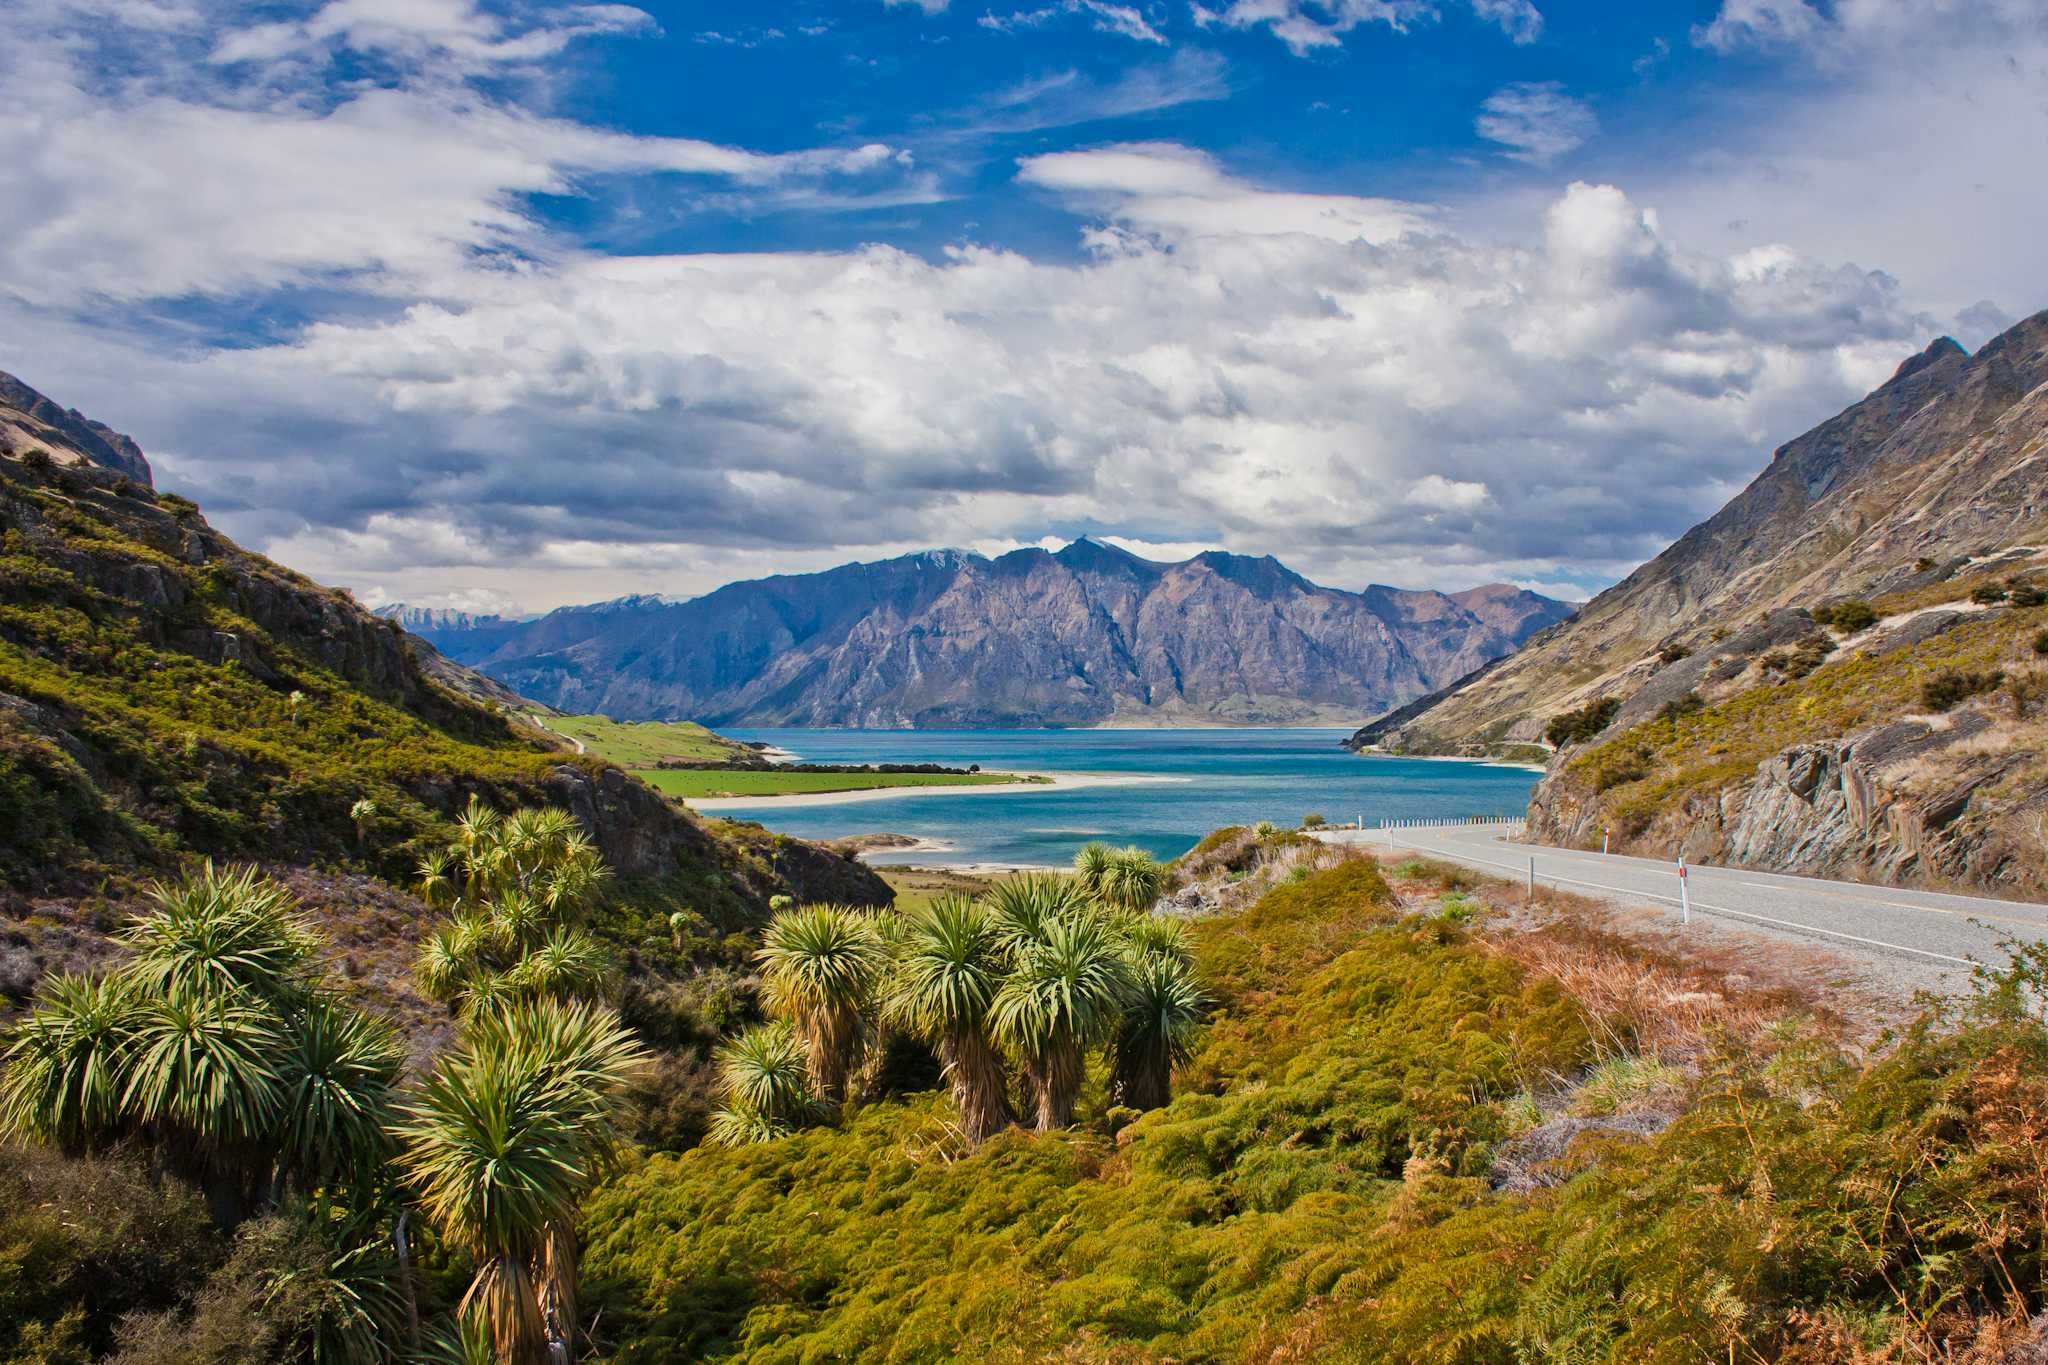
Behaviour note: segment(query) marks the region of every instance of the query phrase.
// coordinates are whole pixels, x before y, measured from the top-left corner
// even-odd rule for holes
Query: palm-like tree
[[[1099,900],[1116,909],[1133,914],[1145,911],[1156,901],[1165,886],[1166,868],[1143,849],[1134,845],[1113,851],[1093,890]]]
[[[102,1145],[120,1131],[124,1115],[123,1100],[135,1003],[125,980],[117,977],[98,980],[66,974],[45,982],[34,1009],[23,1019],[0,1060],[0,1131],[56,1145],[72,1155]]]
[[[714,1114],[706,1139],[716,1145],[739,1146],[786,1136],[801,1124],[815,1117],[822,1107],[812,1087],[805,1050],[787,1024],[780,1023],[749,1029],[721,1046],[717,1054],[720,1076],[727,1102]]]
[[[574,916],[595,899],[610,876],[601,855],[570,813],[557,809],[522,808],[502,816],[473,796],[447,849],[429,853],[418,865],[418,891],[430,904],[449,910],[452,917],[423,945],[415,966],[415,981],[428,996],[471,1011],[485,1002],[475,996],[499,997],[516,985],[507,975],[536,953],[547,959],[524,974],[521,990],[576,994],[602,985],[609,977],[609,963],[594,961],[595,941],[565,937]]]
[[[1170,1099],[1172,1069],[1187,1059],[1208,1003],[1189,961],[1171,952],[1133,951],[1128,990],[1113,1042],[1111,1064],[1111,1097],[1115,1103],[1143,1110],[1164,1107]]]
[[[1021,1059],[1034,1100],[1036,1129],[1042,1133],[1070,1125],[1083,1076],[1085,1051],[1116,1028],[1130,989],[1130,970],[1121,936],[1101,913],[1058,916],[1046,926],[1042,939],[1024,944],[991,1009],[994,1034]]]
[[[480,1014],[406,1110],[399,1166],[424,1215],[450,1244],[470,1255],[479,1268],[460,1309],[483,1317],[502,1365],[546,1365],[555,1349],[568,1350],[575,1317],[575,1248],[572,1225],[580,1198],[603,1173],[619,1141],[618,1116],[623,1090],[647,1059],[613,1010],[585,1003],[538,1000]]]
[[[770,921],[757,957],[765,973],[769,1007],[789,1022],[804,1047],[815,1090],[827,1104],[840,1104],[847,1096],[847,1082],[865,1045],[867,1028],[863,1013],[884,963],[884,952],[868,914],[844,905],[812,905],[781,912]]]
[[[1042,941],[1053,922],[1095,911],[1095,903],[1083,880],[1045,873],[1030,873],[1009,877],[995,883],[982,899],[992,918],[996,934],[1006,956],[1014,960],[1026,946]]]
[[[262,877],[253,867],[217,869],[209,862],[199,874],[172,885],[157,884],[150,890],[157,910],[140,918],[121,935],[135,955],[123,972],[144,995],[187,995],[218,999],[240,991],[263,1001],[286,1002],[303,998],[320,940],[283,886]]]
[[[608,993],[612,975],[612,960],[604,947],[585,931],[559,927],[532,949],[506,974],[511,988],[524,995],[565,999],[577,997],[600,998]]]
[[[354,825],[358,844],[362,843],[367,836],[368,826],[380,813],[376,802],[368,798],[360,798],[350,805],[350,818]]]
[[[1091,896],[1098,895],[1104,879],[1107,875],[1115,857],[1115,850],[1102,841],[1091,841],[1078,850],[1072,861],[1075,876],[1083,887]]]
[[[992,912],[969,898],[949,894],[903,917],[904,932],[886,988],[886,1016],[936,1048],[960,1115],[963,1135],[974,1144],[1014,1123],[1004,1062],[990,1032],[990,1012],[1008,966],[1003,939]]]
[[[1154,955],[1171,959],[1189,967],[1194,964],[1194,948],[1184,920],[1162,915],[1145,915],[1133,919],[1123,926],[1124,935],[1132,952],[1138,955]]]
[[[281,1069],[281,1123],[277,1133],[283,1167],[305,1187],[352,1178],[364,1185],[376,1184],[391,1147],[386,1127],[405,1058],[392,1029],[322,994],[293,1020]]]

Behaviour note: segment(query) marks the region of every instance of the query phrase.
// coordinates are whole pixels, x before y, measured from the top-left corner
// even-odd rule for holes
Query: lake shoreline
[[[1148,774],[1020,773],[1017,781],[956,785],[877,787],[835,792],[795,793],[780,796],[678,797],[690,810],[711,813],[742,808],[772,810],[853,804],[869,801],[940,796],[968,796],[1046,792],[1097,787],[1189,782],[1190,778]]]

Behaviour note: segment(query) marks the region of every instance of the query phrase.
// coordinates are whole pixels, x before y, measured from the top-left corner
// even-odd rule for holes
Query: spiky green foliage
[[[1070,1125],[1082,1080],[1085,1050],[1108,1035],[1117,1023],[1130,988],[1130,970],[1121,937],[1113,924],[1099,913],[1061,915],[1046,922],[1038,940],[1025,942],[991,1006],[990,1021],[994,1035],[1020,1059],[1032,1094],[1036,1127],[1042,1133]]]
[[[1159,897],[1165,885],[1166,867],[1141,848],[1129,845],[1114,852],[1091,891],[1103,904],[1128,913],[1139,913],[1148,909]]]
[[[786,1135],[819,1115],[822,1107],[812,1083],[806,1051],[787,1024],[777,1023],[748,1029],[719,1047],[717,1055],[720,1081],[726,1102],[714,1115],[707,1137],[714,1145],[733,1146],[769,1140]]]
[[[217,869],[209,862],[198,875],[168,884],[159,883],[150,890],[158,909],[139,919],[121,935],[135,955],[126,973],[142,993],[223,999],[240,992],[273,1003],[302,999],[318,938],[295,909],[288,891],[249,867]]]
[[[404,1111],[399,1166],[425,1217],[448,1242],[470,1256],[478,1269],[462,1306],[486,1317],[499,1358],[511,1365],[545,1365],[551,1343],[567,1343],[574,1324],[574,1255],[570,1227],[582,1194],[604,1173],[618,1144],[620,1097],[647,1057],[610,1008],[545,999],[513,1004],[479,1015]]]
[[[1008,1098],[1009,1078],[992,1034],[991,1010],[1010,963],[994,913],[969,897],[949,893],[899,918],[903,929],[886,988],[885,1011],[890,1020],[935,1048],[959,1112],[961,1129],[968,1141],[975,1144],[1015,1122]]]
[[[201,1185],[224,1226],[262,1210],[283,1188],[352,1180],[372,1193],[387,1146],[383,1132],[403,1058],[389,1030],[348,1008],[324,983],[316,937],[284,889],[248,870],[208,867],[194,876],[152,890],[156,907],[124,931],[134,955],[102,983],[60,977],[14,1031],[0,1088],[0,1115],[14,1132],[84,1151],[129,1133],[153,1147],[171,1169]]]
[[[863,1013],[883,967],[885,955],[870,915],[853,907],[811,904],[780,912],[769,922],[757,957],[765,979],[765,993],[770,1009],[790,1023],[803,1044],[815,1090],[828,1105],[847,1099],[848,1081],[866,1044],[867,1022]]]
[[[1110,1094],[1117,1103],[1140,1110],[1160,1109],[1170,1101],[1172,1070],[1191,1056],[1194,1040],[1209,1002],[1199,985],[1191,961],[1170,951],[1133,951],[1128,987],[1113,1041]]]
[[[1096,904],[1080,879],[1044,873],[1029,873],[1003,879],[992,886],[982,899],[994,919],[995,932],[1005,953],[1015,958],[1028,944],[1042,941],[1053,922],[1092,910]]]
[[[292,1021],[281,1066],[281,1120],[276,1136],[303,1183],[350,1180],[373,1188],[392,1146],[386,1129],[404,1063],[403,1051],[390,1027],[321,994]]]
[[[104,1144],[120,1130],[126,1111],[123,1104],[135,1006],[126,982],[119,978],[97,980],[64,974],[45,981],[34,1008],[24,1017],[0,1060],[0,1130],[24,1138],[50,1143],[74,1153]]]
[[[423,994],[473,1014],[512,993],[563,998],[604,995],[614,974],[609,954],[593,937],[576,929],[573,922],[596,901],[610,876],[597,850],[568,811],[552,808],[522,808],[505,815],[472,798],[447,848],[431,851],[418,863],[416,884],[421,897],[450,914],[423,943],[415,963],[415,980]]]
[[[1146,915],[1133,918],[1121,927],[1133,954],[1166,958],[1191,967],[1195,959],[1195,945],[1186,920],[1164,915]]]
[[[1099,841],[1091,841],[1078,850],[1071,861],[1076,880],[1091,894],[1098,888],[1113,862],[1117,852],[1109,844]]]

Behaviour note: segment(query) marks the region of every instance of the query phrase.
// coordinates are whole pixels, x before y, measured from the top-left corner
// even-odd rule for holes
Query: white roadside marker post
[[[1603,837],[1602,852],[1603,856],[1607,856],[1609,852],[1609,832],[1603,829]]]
[[[1532,904],[1535,890],[1535,859],[1532,855],[1528,860],[1527,897],[1528,902]]]
[[[1686,863],[1681,855],[1678,860],[1678,875],[1680,883],[1681,924],[1690,924],[1690,907],[1689,884]]]

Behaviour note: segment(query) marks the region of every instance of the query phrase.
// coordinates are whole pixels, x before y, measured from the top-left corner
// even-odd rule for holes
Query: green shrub
[[[1923,706],[1937,713],[1945,712],[1971,697],[1997,689],[2006,680],[2003,671],[1977,672],[1946,670],[1926,680],[1921,684],[1920,699]]]
[[[1584,706],[1553,718],[1545,730],[1546,739],[1555,747],[1562,748],[1569,744],[1584,742],[1604,730],[1621,707],[1621,699],[1608,696],[1589,703]]]
[[[1690,648],[1684,645],[1674,643],[1663,647],[1658,654],[1659,663],[1666,666],[1679,662],[1691,656],[1693,652]]]
[[[2013,580],[2008,583],[2009,600],[2015,608],[2029,608],[2038,607],[2048,602],[2048,591],[2036,583]]]
[[[1659,709],[1656,719],[1660,721],[1673,721],[1702,712],[1705,708],[1705,702],[1694,692],[1689,691],[1683,695],[1667,702]]]
[[[1317,829],[1325,826],[1327,822],[1322,814],[1313,812],[1302,816],[1301,829]]]
[[[1813,610],[1812,615],[1817,624],[1830,627],[1846,635],[1857,633],[1875,624],[1879,618],[1875,610],[1867,601],[1849,599]]]
[[[1999,585],[1986,583],[1974,588],[1969,596],[1972,602],[1981,605],[1991,605],[2006,601],[2008,596],[2007,590]]]
[[[2048,656],[2048,630],[2044,630],[2037,633],[2034,637],[2032,643],[2033,652],[2037,655]]]

